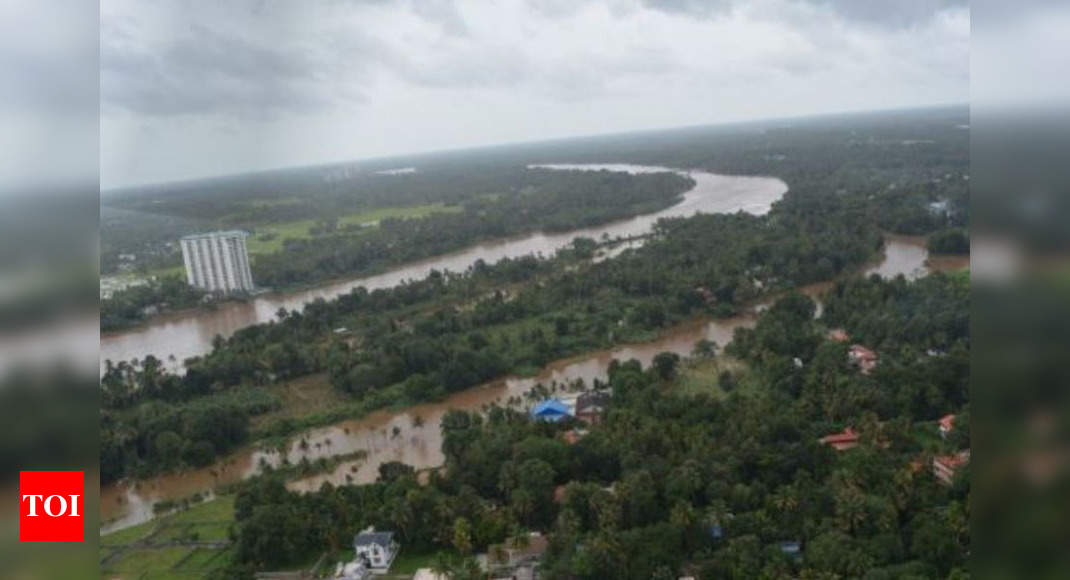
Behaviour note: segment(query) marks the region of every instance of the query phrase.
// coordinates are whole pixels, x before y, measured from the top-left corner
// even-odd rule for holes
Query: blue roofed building
[[[534,419],[551,422],[557,422],[567,417],[571,416],[571,409],[567,404],[556,398],[551,398],[540,402],[532,408],[531,414]]]

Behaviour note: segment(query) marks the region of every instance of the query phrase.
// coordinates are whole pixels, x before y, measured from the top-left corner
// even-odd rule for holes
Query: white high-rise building
[[[248,233],[235,230],[185,236],[181,240],[181,244],[188,282],[191,286],[215,292],[227,293],[238,292],[251,292],[254,288],[245,241]]]

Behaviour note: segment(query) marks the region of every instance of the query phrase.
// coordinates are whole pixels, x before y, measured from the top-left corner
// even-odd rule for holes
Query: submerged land
[[[535,531],[549,539],[539,567],[544,577],[739,577],[800,574],[946,577],[964,567],[969,480],[933,477],[932,462],[968,449],[968,277],[956,272],[962,263],[889,277],[863,275],[896,234],[930,237],[931,256],[964,250],[959,240],[969,226],[968,110],[949,108],[672,131],[503,148],[263,175],[117,194],[108,203],[132,221],[104,230],[106,252],[152,254],[142,273],[173,269],[164,239],[187,228],[224,224],[255,229],[254,277],[279,287],[368,275],[505,237],[592,227],[674,207],[696,183],[687,171],[780,179],[789,188],[767,211],[697,214],[663,220],[631,245],[581,236],[555,253],[477,262],[462,272],[430,268],[426,277],[374,288],[358,287],[231,331],[189,361],[168,361],[166,352],[113,361],[102,370],[101,473],[108,521],[144,508],[152,514],[193,507],[102,536],[103,567],[125,578],[149,571],[173,577],[248,577],[255,571],[323,567],[345,559],[352,534],[370,525],[398,533],[404,557],[466,576],[471,556]],[[526,410],[541,397],[592,390],[608,392],[612,402],[597,424],[534,422]],[[722,334],[696,333],[688,352],[628,349],[700,320],[722,321]],[[169,290],[152,285],[117,297],[115,328],[143,322],[141,308]],[[684,170],[643,174],[529,167],[545,163],[628,163]],[[350,431],[365,430],[397,459],[364,455],[344,446]],[[606,352],[599,369],[563,381],[561,359]],[[849,428],[861,435],[854,448],[839,453],[818,440]],[[880,357],[872,371],[861,372],[848,354],[857,343]],[[163,495],[163,477],[197,481],[196,494]],[[210,545],[196,545],[193,510],[207,510],[205,537],[227,537]],[[457,398],[493,387],[505,380],[496,395],[466,408]],[[407,415],[403,425],[374,412],[442,403]],[[940,436],[937,420],[955,415],[953,431]],[[169,534],[187,534],[183,544],[160,546]],[[392,167],[413,167],[411,173],[378,173]],[[832,330],[842,330],[850,341],[831,340]]]

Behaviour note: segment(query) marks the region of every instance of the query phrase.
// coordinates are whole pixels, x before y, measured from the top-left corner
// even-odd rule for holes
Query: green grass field
[[[227,564],[231,557],[231,547],[196,546],[192,542],[228,542],[229,528],[233,520],[233,496],[223,496],[213,500],[193,505],[189,509],[161,517],[149,522],[100,536],[100,558],[102,575],[109,578],[138,579],[185,579],[202,578],[211,571]]]
[[[263,254],[281,251],[285,239],[305,239],[313,237],[308,230],[316,224],[316,220],[308,219],[278,224],[256,226],[256,234],[247,239],[247,248],[250,254]],[[376,225],[379,221],[389,218],[421,218],[438,213],[459,213],[463,207],[445,205],[444,202],[414,206],[376,208],[341,216],[337,219],[339,228],[354,224],[367,225]],[[273,234],[272,239],[264,239],[266,234]]]
[[[711,360],[690,360],[681,364],[678,374],[678,378],[673,387],[678,393],[689,396],[695,396],[705,394],[715,397],[724,397],[728,393],[720,386],[720,374],[724,371],[730,371],[736,378],[736,391],[746,391],[749,387],[747,372],[747,366],[742,362],[736,359],[721,355]]]
[[[411,577],[418,569],[423,568],[431,567],[436,552],[421,552],[411,549],[403,547],[395,559],[390,569],[390,575],[400,575]]]

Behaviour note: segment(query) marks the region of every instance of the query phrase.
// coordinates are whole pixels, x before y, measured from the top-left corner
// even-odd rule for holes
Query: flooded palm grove
[[[420,470],[442,466],[440,421],[449,409],[479,410],[488,405],[529,405],[526,395],[538,384],[565,386],[579,381],[588,386],[606,379],[610,361],[636,359],[646,366],[661,351],[689,355],[696,341],[705,338],[727,345],[737,327],[753,325],[760,303],[752,310],[730,318],[694,320],[674,327],[656,340],[599,351],[549,364],[535,376],[502,378],[452,395],[438,402],[417,405],[400,410],[383,410],[300,433],[281,449],[244,448],[208,467],[136,481],[121,481],[101,488],[101,519],[104,533],[150,520],[157,502],[212,494],[216,488],[257,474],[263,467],[331,459],[326,468],[313,475],[292,480],[288,487],[299,492],[318,489],[325,481],[338,485],[374,482],[382,462],[399,461]],[[279,308],[296,309],[317,298],[331,299],[362,285],[369,289],[389,287],[406,280],[424,278],[432,269],[462,271],[481,258],[489,264],[504,258],[540,253],[548,255],[570,244],[575,236],[625,238],[647,233],[658,219],[704,213],[765,213],[789,188],[776,178],[726,176],[690,170],[696,185],[684,195],[681,202],[663,211],[597,227],[556,234],[540,234],[480,244],[459,252],[410,264],[384,274],[329,284],[315,289],[286,294],[267,294],[245,303],[230,303],[215,310],[164,317],[142,328],[101,337],[101,359],[126,360],[151,354],[161,358],[174,354],[176,361],[209,351],[215,334],[228,336],[242,327],[271,320]],[[909,278],[924,276],[932,269],[948,270],[966,267],[968,258],[930,260],[922,237],[886,236],[884,255],[863,271],[891,278],[901,273]],[[620,165],[551,165],[550,168],[652,172],[675,170],[659,167]],[[830,281],[802,288],[805,293],[816,298],[832,285]]]

